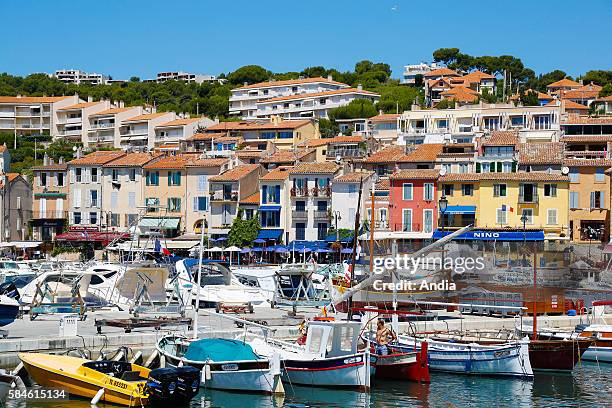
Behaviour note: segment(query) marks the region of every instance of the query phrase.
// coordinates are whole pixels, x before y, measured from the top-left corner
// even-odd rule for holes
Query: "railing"
[[[345,149],[329,150],[327,153],[327,157],[333,158],[338,156],[343,157],[363,157],[366,155],[366,151],[363,149],[358,149],[354,148],[356,149]]]
[[[32,214],[32,218],[35,219],[67,219],[68,217],[68,211],[58,210],[47,210],[45,211],[33,211]]]
[[[519,195],[518,202],[519,203],[523,204],[538,203],[538,196],[537,194],[533,194],[531,197],[527,197],[523,194],[524,195]]]
[[[317,219],[328,219],[330,218],[329,213],[328,211],[315,211],[314,214],[314,218]]]
[[[292,212],[292,218],[295,219],[307,219],[308,217],[308,213],[307,211],[303,211],[295,210],[293,211]]]
[[[225,193],[222,191],[215,191],[210,193],[211,197],[211,201],[238,201],[238,196],[239,196],[238,192],[233,191],[229,194]]]
[[[97,124],[92,124],[91,127],[92,130],[96,129],[100,129],[111,128],[115,127],[115,123],[99,123]]]
[[[331,187],[327,186],[325,187],[316,187],[311,190],[311,193],[312,197],[331,197]]]
[[[584,150],[586,151],[565,151],[564,154],[565,157],[574,158],[607,158],[608,156],[608,152],[606,151],[590,151]]]
[[[292,197],[308,197],[309,195],[309,189],[307,188],[303,188],[293,187],[290,191],[291,198]]]

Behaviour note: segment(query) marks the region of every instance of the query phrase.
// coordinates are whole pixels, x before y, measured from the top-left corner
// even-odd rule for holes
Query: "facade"
[[[235,167],[218,175],[209,178],[210,202],[210,210],[209,233],[214,236],[226,236],[234,220],[238,215],[239,205],[240,201],[255,194],[259,191],[259,185],[258,181],[263,171],[262,167],[257,164],[250,164]]]
[[[582,84],[567,78],[562,79],[547,85],[547,92],[551,95],[560,95],[567,91],[578,89],[582,87]]]
[[[67,163],[68,167],[69,183],[70,183],[68,204],[69,218],[69,225],[73,227],[85,228],[98,231],[100,230],[100,226],[104,224],[102,204],[103,199],[102,194],[103,191],[102,186],[102,166],[125,155],[123,152],[111,151],[97,151],[82,157],[79,157]]]
[[[6,173],[1,176],[0,185],[0,230],[3,234],[0,238],[0,242],[24,240],[30,239],[29,228],[28,228],[32,215],[32,187],[25,177],[17,173]]]
[[[143,114],[143,108],[139,106],[134,107],[120,107],[107,109],[93,114],[88,117],[89,124],[85,146],[112,147],[117,148],[121,147],[121,137],[120,128],[123,121],[129,118]]]
[[[172,71],[170,72],[163,72],[157,73],[156,79],[147,81],[144,82],[154,82],[161,83],[172,80],[180,81],[184,81],[188,83],[195,83],[200,84],[206,82],[217,82],[222,83],[226,81],[218,78],[214,75],[202,74],[196,74],[179,71]]]
[[[58,110],[67,106],[73,105],[81,102],[76,94],[75,96],[47,97],[5,96],[0,96],[0,132],[9,132],[18,135],[54,135],[58,133]]]
[[[369,171],[361,172],[350,172],[332,179],[332,198],[331,227],[333,228],[354,230],[355,220],[357,212],[359,194],[359,188],[362,178],[363,180],[360,215],[362,219],[368,221],[367,216],[369,207],[366,207],[367,198],[371,196],[374,179],[374,173]],[[374,226],[378,229],[384,228],[388,228],[388,215],[386,211],[382,211],[378,214],[379,222]]]
[[[332,181],[340,172],[340,166],[331,162],[325,163],[300,163],[290,170],[289,182],[291,186],[290,194],[291,200],[291,210],[292,214],[289,238],[289,242],[296,240],[305,240],[309,241],[324,240],[331,224],[330,211],[332,204]]]
[[[193,118],[181,118],[158,124],[154,129],[155,135],[154,142],[155,146],[158,146],[166,144],[177,145],[181,142],[186,140],[194,135],[199,131],[215,123],[214,121],[206,117],[195,117]]]
[[[398,126],[400,114],[380,114],[371,118],[370,117],[371,129],[371,135],[377,142],[383,145],[387,145],[396,144],[398,137]]]
[[[68,168],[67,164],[62,161],[53,164],[53,160],[45,156],[43,165],[32,168],[33,175],[32,192],[33,190],[32,203],[32,215],[31,222],[33,239],[46,242],[54,241],[56,235],[61,234],[68,222],[68,203],[69,189]]]
[[[257,118],[258,104],[259,101],[273,98],[290,96],[294,95],[319,93],[341,89],[349,88],[348,85],[335,81],[334,82],[331,76],[326,78],[304,78],[293,80],[275,81],[271,81],[242,86],[231,90],[232,94],[229,100],[230,105],[229,110],[230,114],[242,117],[244,119],[253,119]]]
[[[108,83],[109,77],[105,75],[96,73],[89,73],[84,71],[72,69],[61,69],[63,70],[58,70],[51,76],[65,83],[70,83],[78,85],[82,84],[97,85],[102,85]]]
[[[501,172],[505,173],[516,172],[517,168],[518,139],[518,131],[494,131],[484,136],[477,140],[478,150],[475,165],[477,173]]]
[[[156,141],[156,127],[175,120],[176,116],[174,112],[156,112],[154,113],[147,113],[128,118],[122,121],[119,129],[120,139],[120,147],[125,149],[128,148],[135,150],[146,151],[154,148]]]
[[[404,70],[402,74],[402,79],[401,83],[408,85],[414,85],[416,82],[416,78],[419,76],[423,77],[432,71],[438,69],[437,63],[433,63],[429,64],[423,62],[419,64],[408,65],[404,66]]]
[[[257,196],[261,199],[258,204],[259,208],[260,223],[262,228],[260,235],[265,239],[270,239],[276,241],[290,242],[290,228],[292,215],[297,215],[291,211],[291,200],[290,195],[291,185],[289,181],[290,171],[294,168],[291,166],[280,166],[261,176],[259,180],[260,191]],[[296,216],[300,217],[301,213]]]
[[[53,135],[54,137],[83,143],[84,145],[88,145],[88,135],[91,124],[89,120],[89,116],[111,108],[110,101],[102,101],[96,102],[90,101],[88,102],[83,102],[61,108],[57,110],[57,133]]]
[[[391,231],[400,231],[406,233],[403,238],[431,238],[437,225],[438,217],[437,188],[438,170],[426,170],[403,170],[391,175],[389,194],[390,222],[389,227]]]
[[[388,177],[393,173],[402,169],[431,169],[436,167],[436,161],[438,157],[442,152],[444,145],[437,143],[426,144],[406,146],[388,146],[374,153],[364,160],[360,162],[360,168],[376,172],[379,177]]]

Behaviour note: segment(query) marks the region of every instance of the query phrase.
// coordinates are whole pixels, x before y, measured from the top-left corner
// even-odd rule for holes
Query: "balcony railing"
[[[366,155],[366,151],[363,149],[353,148],[355,149],[342,149],[332,150],[327,152],[327,157],[330,158],[334,158],[338,156],[343,157],[363,157]]]
[[[68,211],[58,210],[47,210],[45,211],[33,211],[32,214],[32,218],[35,219],[67,219],[68,217]]]
[[[317,219],[329,219],[329,212],[327,211],[315,211],[314,214],[314,218]]]
[[[294,187],[290,190],[290,193],[291,197],[308,197],[310,192],[308,188],[304,188]]]
[[[229,193],[225,193],[222,191],[215,191],[210,193],[211,197],[211,201],[238,201],[238,196],[239,196],[238,192],[234,191],[228,194]]]
[[[526,204],[537,203],[539,202],[537,194],[529,195],[527,196],[523,194],[524,195],[520,195],[519,194],[518,203],[522,204]]]
[[[303,211],[295,210],[293,211],[292,212],[292,218],[295,219],[307,219],[308,217],[308,213],[307,211]]]
[[[311,190],[311,193],[312,197],[326,197],[331,198],[331,187],[327,186],[325,187],[316,187]]]

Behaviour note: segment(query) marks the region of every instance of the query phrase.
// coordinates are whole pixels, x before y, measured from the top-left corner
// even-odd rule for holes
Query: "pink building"
[[[390,231],[401,231],[407,233],[405,238],[426,239],[431,237],[437,225],[438,219],[437,186],[438,170],[430,169],[416,169],[412,170],[402,170],[391,175],[389,193],[390,225]]]

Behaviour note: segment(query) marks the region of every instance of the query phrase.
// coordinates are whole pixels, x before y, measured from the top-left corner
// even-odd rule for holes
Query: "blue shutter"
[[[276,185],[278,186],[275,186],[275,203],[280,204],[280,185]]]
[[[267,203],[267,191],[268,187],[269,186],[266,185],[262,186],[262,203],[265,204]]]

